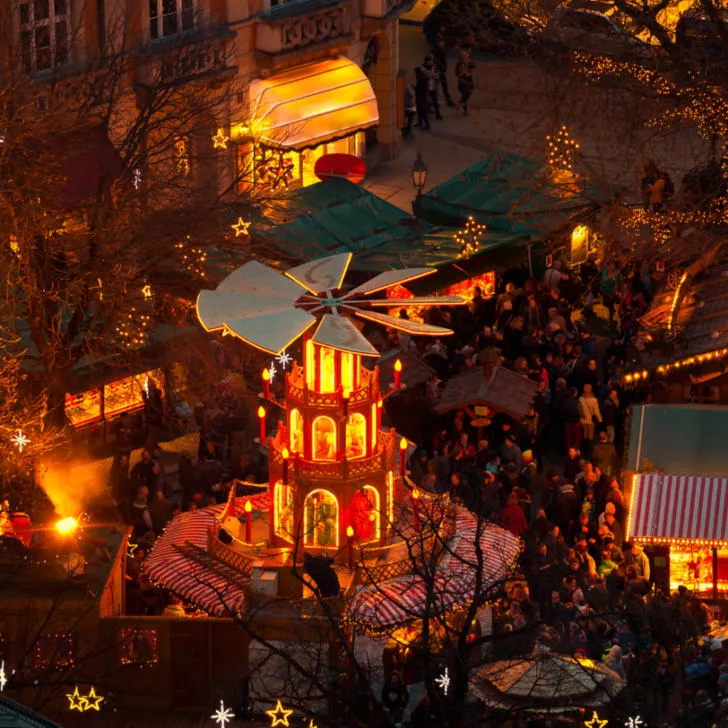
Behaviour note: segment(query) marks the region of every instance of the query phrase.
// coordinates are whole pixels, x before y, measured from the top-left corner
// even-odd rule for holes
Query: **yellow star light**
[[[149,299],[153,296],[152,291],[151,285],[148,284],[142,287],[142,294],[145,299]]]
[[[310,719],[309,723],[308,728],[318,728],[313,719]]]
[[[293,712],[293,710],[284,709],[280,700],[277,700],[276,708],[265,712],[272,719],[271,728],[274,728],[279,725],[285,728],[289,728],[289,717]]]
[[[92,686],[87,697],[88,698],[84,698],[86,705],[85,710],[93,710],[100,711],[100,703],[104,700],[104,696],[98,696],[95,691],[95,688]]]
[[[66,696],[69,701],[69,711],[77,710],[83,713],[86,708],[87,702],[87,698],[80,696],[78,686],[76,686],[73,694],[67,694]]]
[[[227,149],[227,142],[229,141],[229,137],[225,136],[222,128],[218,128],[216,134],[212,138],[214,149]]]
[[[252,223],[244,221],[240,216],[237,222],[231,226],[235,233],[236,238],[242,235],[249,235],[249,228]]]
[[[608,720],[600,720],[597,712],[593,710],[593,715],[591,721],[585,721],[584,725],[588,728],[604,728],[608,725]]]

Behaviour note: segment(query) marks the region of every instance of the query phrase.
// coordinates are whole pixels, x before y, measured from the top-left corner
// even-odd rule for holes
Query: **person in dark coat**
[[[430,124],[428,115],[429,97],[428,79],[421,67],[415,67],[415,101],[418,120],[416,125],[424,130],[430,130]]]
[[[578,449],[581,447],[583,435],[581,424],[581,416],[578,398],[578,391],[575,387],[571,387],[568,391],[567,396],[562,399],[561,404],[560,413],[564,426],[564,437],[567,448],[574,448]]]
[[[444,40],[439,38],[432,52],[436,69],[438,74],[438,78],[448,107],[454,107],[455,104],[450,95],[448,85],[447,69],[448,65],[448,58],[447,49]]]
[[[574,487],[571,483],[565,483],[560,486],[553,508],[553,520],[560,528],[563,533],[568,533],[577,518],[580,504],[576,495]]]

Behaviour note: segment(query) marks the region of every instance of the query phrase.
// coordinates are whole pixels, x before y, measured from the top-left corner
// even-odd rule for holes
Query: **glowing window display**
[[[304,505],[304,546],[338,547],[338,521],[339,509],[336,497],[328,491],[319,489],[312,492],[307,496]]]
[[[378,540],[380,536],[380,520],[379,495],[375,488],[368,486],[364,486],[355,492],[352,501],[352,523],[356,538],[361,542],[365,543],[374,540]]]
[[[341,382],[343,390],[353,390],[358,384],[357,377],[359,366],[358,357],[349,352],[341,352]]]
[[[315,389],[315,374],[316,370],[315,363],[315,345],[312,339],[307,339],[305,345],[305,366],[306,382],[308,389]]]
[[[354,413],[347,419],[346,428],[346,455],[348,459],[354,459],[366,456],[366,431],[367,427],[366,418],[361,413]]]
[[[336,430],[334,421],[330,418],[325,416],[320,416],[313,421],[313,448],[314,460],[333,461],[336,459]]]
[[[294,498],[292,486],[284,485],[281,481],[277,481],[275,488],[275,526],[277,535],[290,541],[293,541],[294,519]]]
[[[289,417],[290,443],[291,452],[296,453],[303,453],[303,437],[304,433],[303,429],[304,425],[302,416],[298,409],[291,409]]]
[[[331,393],[335,391],[335,378],[336,356],[334,349],[326,347],[319,347],[319,354],[320,380],[320,386],[319,391],[322,393]]]

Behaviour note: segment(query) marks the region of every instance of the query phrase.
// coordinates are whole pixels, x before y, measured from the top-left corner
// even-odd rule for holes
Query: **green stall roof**
[[[684,474],[712,476],[728,476],[728,451],[725,445],[725,434],[728,429],[728,407],[705,405],[654,405],[634,406],[629,435],[629,444],[626,469],[633,471],[642,470],[646,460],[656,469],[665,471],[669,474]]]
[[[603,192],[590,185],[580,194],[552,182],[544,183],[540,178],[542,169],[533,161],[511,154],[493,153],[425,194],[420,201],[421,217],[433,224],[461,227],[470,215],[493,230],[506,231],[536,239],[552,233],[573,217],[593,211],[604,197]]]
[[[455,262],[472,273],[487,269],[490,263],[483,261],[497,251],[521,249],[528,241],[528,237],[508,231],[488,230],[483,236],[478,254],[465,261],[459,259],[459,247],[454,238],[455,229],[438,227],[407,215],[400,209],[361,187],[342,179],[331,179],[297,191],[291,198],[292,209],[299,216],[289,222],[270,229],[266,235],[267,241],[285,255],[296,260],[308,260],[347,251],[355,253],[351,271],[373,273],[394,269],[426,265],[442,269]]]

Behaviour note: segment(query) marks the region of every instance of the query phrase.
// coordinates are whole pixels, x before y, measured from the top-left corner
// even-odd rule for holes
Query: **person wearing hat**
[[[516,443],[515,437],[510,431],[506,436],[505,441],[500,454],[502,463],[507,464],[514,464],[519,471],[522,464],[522,453],[520,448]]]

